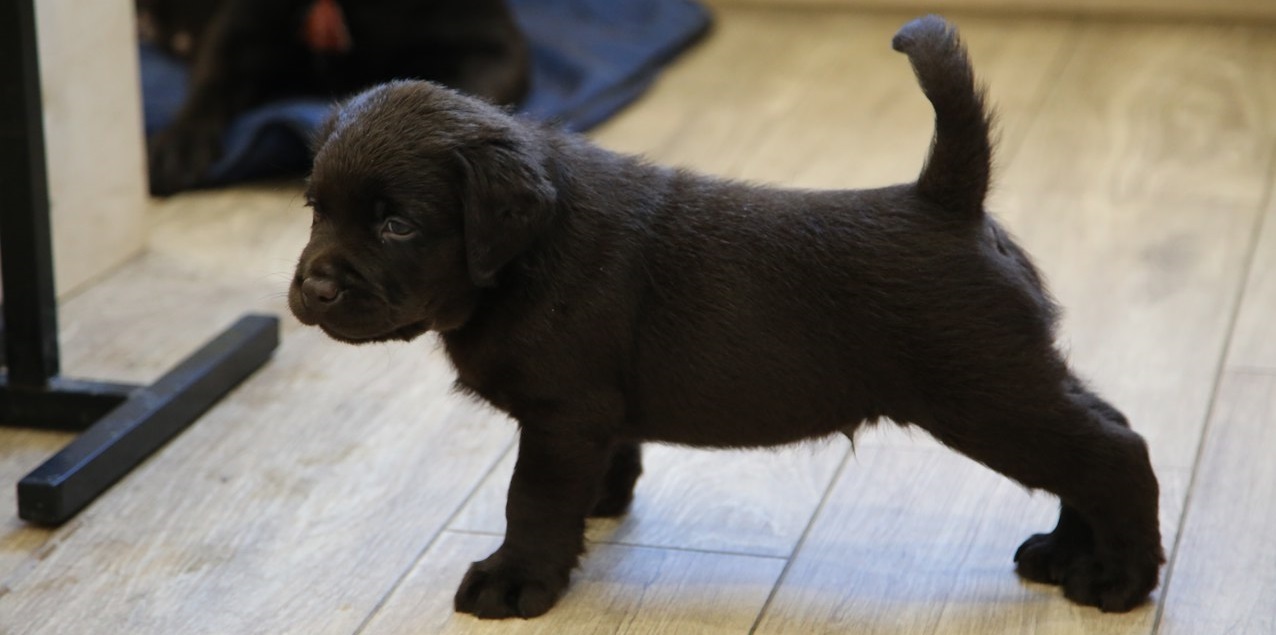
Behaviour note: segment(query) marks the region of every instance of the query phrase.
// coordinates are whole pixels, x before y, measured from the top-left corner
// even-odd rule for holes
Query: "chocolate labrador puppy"
[[[584,138],[529,124],[483,102],[427,82],[397,82],[369,90],[347,101],[323,131],[307,194],[315,219],[288,296],[296,317],[347,343],[406,340],[435,330],[455,366],[458,386],[513,416],[522,432],[508,497],[506,538],[495,554],[472,565],[455,596],[455,609],[485,618],[540,616],[558,600],[582,551],[586,517],[621,515],[632,500],[643,441],[734,448],[778,445],[843,432],[883,418],[919,426],[950,447],[1033,489],[1047,490],[1062,499],[1056,529],[1028,538],[1014,555],[1023,578],[1061,585],[1067,598],[1108,611],[1126,611],[1141,603],[1156,585],[1163,556],[1158,527],[1158,487],[1143,440],[1120,413],[1073,375],[1054,343],[1055,308],[1027,255],[983,208],[990,172],[990,119],[963,46],[949,23],[934,15],[908,24],[893,39],[894,48],[907,54],[937,116],[933,147],[917,182],[872,190],[802,191],[753,186],[657,166],[598,148]]]
[[[272,100],[302,96],[341,98],[380,82],[409,78],[434,80],[499,104],[515,104],[525,96],[530,82],[530,57],[527,44],[503,0],[137,0],[140,30],[144,38],[191,64],[190,92],[174,121],[151,141],[149,152],[150,186],[154,194],[170,194],[197,184],[221,153],[221,135],[233,116]]]

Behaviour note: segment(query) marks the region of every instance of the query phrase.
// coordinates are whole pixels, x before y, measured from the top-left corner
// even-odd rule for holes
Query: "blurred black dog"
[[[583,138],[524,123],[487,104],[427,82],[396,82],[349,99],[323,132],[308,191],[315,221],[290,290],[290,308],[300,320],[348,343],[409,339],[437,330],[458,373],[458,386],[508,412],[521,426],[520,446],[507,506],[508,531],[500,550],[470,568],[455,597],[456,609],[487,618],[540,615],[556,603],[582,550],[585,518],[624,513],[641,470],[640,443],[653,441],[712,447],[769,446],[853,430],[880,417],[920,426],[949,446],[1027,486],[1059,495],[1062,513],[1053,532],[1030,537],[1014,555],[1021,576],[1062,586],[1067,598],[1108,611],[1126,611],[1141,603],[1156,585],[1163,557],[1158,524],[1158,487],[1145,444],[1122,414],[1078,381],[1054,346],[1056,310],[1029,258],[984,209],[991,160],[990,120],[956,31],[939,17],[910,22],[895,37],[893,47],[907,54],[937,116],[933,148],[917,182],[874,190],[800,191],[751,186],[652,165],[598,148]]]
[[[530,63],[526,42],[502,0],[137,0],[140,35],[169,53],[187,59],[193,67],[189,94],[175,121],[152,140],[149,161],[151,192],[166,195],[194,185],[221,153],[220,135],[233,116],[253,107],[278,98],[308,95],[338,98],[387,80],[416,78],[436,81],[498,104],[515,104],[524,97],[529,85]]]

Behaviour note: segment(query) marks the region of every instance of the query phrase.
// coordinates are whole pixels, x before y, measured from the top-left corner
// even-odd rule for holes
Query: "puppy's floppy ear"
[[[464,208],[464,230],[468,269],[471,280],[476,286],[493,286],[500,270],[531,245],[551,220],[556,200],[556,190],[548,175],[545,158],[532,140],[522,137],[513,131],[507,135],[461,148],[456,151],[464,180],[462,200]]]

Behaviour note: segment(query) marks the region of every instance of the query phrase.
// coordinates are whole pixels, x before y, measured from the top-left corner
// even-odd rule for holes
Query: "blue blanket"
[[[710,15],[696,0],[508,0],[531,45],[533,64],[532,90],[520,109],[525,116],[555,123],[568,130],[581,131],[598,124],[638,97],[650,84],[664,64],[695,41],[709,28]],[[305,170],[310,160],[306,141],[328,112],[330,102],[312,97],[273,102],[249,111],[233,120],[223,139],[223,155],[206,176],[205,185],[223,184],[240,180]],[[140,51],[146,135],[160,131],[174,117],[187,91],[187,70],[182,63],[145,44]]]

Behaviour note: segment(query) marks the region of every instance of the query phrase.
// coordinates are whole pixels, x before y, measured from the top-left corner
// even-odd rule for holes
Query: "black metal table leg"
[[[34,522],[53,525],[65,522],[203,413],[269,359],[279,340],[279,321],[274,316],[247,315],[151,385],[140,387],[116,383],[79,381],[60,377],[53,265],[33,0],[0,2],[0,281],[3,285],[0,357],[0,424],[83,431],[73,442],[18,483],[19,517]]]
[[[9,384],[39,386],[59,372],[56,301],[54,287],[49,216],[49,206],[33,0],[0,3],[0,241],[0,269],[3,273],[5,353]]]

